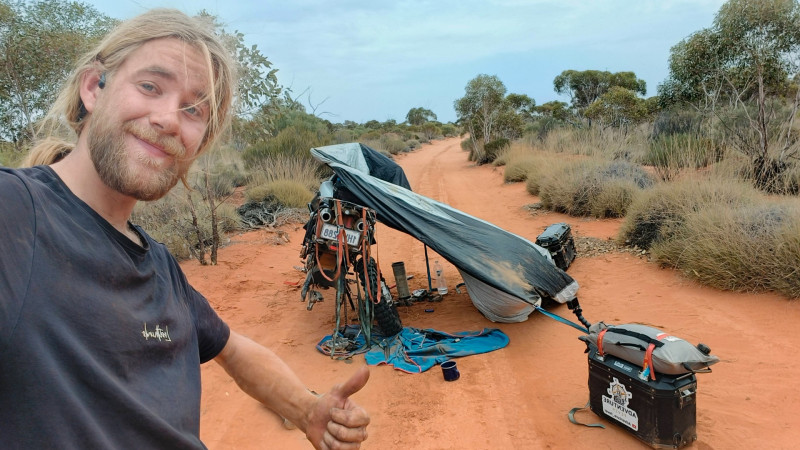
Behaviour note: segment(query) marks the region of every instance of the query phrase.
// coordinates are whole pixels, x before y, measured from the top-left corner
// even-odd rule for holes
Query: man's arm
[[[236,382],[243,391],[293,423],[303,430],[316,449],[351,449],[359,448],[361,442],[367,438],[366,427],[369,422],[369,416],[365,410],[348,398],[365,385],[369,377],[369,372],[366,367],[362,368],[346,382],[336,386],[328,393],[322,396],[318,396],[309,391],[296,375],[280,358],[267,348],[231,330],[230,337],[225,347],[215,359]]]

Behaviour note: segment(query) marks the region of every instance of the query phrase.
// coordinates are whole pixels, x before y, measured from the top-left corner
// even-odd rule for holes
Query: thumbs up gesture
[[[345,449],[358,449],[367,436],[366,428],[370,421],[368,413],[361,407],[349,398],[365,386],[370,374],[367,367],[363,367],[344,383],[335,386],[326,394],[319,397],[309,417],[309,421],[306,431],[306,436],[315,448],[324,450]]]

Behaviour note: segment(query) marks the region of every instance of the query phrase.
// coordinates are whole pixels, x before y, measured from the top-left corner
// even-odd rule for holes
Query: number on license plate
[[[323,224],[321,232],[321,237],[327,239],[332,240],[336,240],[338,235],[338,227],[328,224]],[[360,238],[360,233],[355,230],[345,229],[347,240],[348,245],[353,246],[357,246],[359,242]]]

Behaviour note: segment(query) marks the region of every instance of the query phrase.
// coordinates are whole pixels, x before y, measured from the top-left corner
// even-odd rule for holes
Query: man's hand
[[[362,367],[349,379],[344,383],[333,387],[330,392],[320,397],[310,413],[306,435],[315,448],[325,450],[352,449],[358,449],[367,436],[366,428],[370,421],[368,413],[349,398],[352,395],[364,387],[369,377],[370,373],[366,367]]]

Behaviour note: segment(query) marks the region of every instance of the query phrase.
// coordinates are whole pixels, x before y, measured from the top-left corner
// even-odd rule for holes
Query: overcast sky
[[[275,66],[280,85],[291,88],[295,96],[305,91],[301,103],[316,105],[316,114],[333,122],[393,119],[401,123],[411,107],[430,108],[443,123],[457,119],[452,102],[463,96],[467,82],[480,74],[497,75],[510,92],[529,95],[539,104],[554,100],[568,101],[553,91],[553,79],[564,70],[632,71],[647,83],[648,96],[655,95],[657,87],[667,76],[669,49],[691,33],[710,26],[723,0],[408,0],[402,1],[298,0],[83,0],[109,16],[123,20],[155,7],[173,7],[192,15],[204,8],[222,19],[228,31],[242,31],[248,45],[255,44]]]

